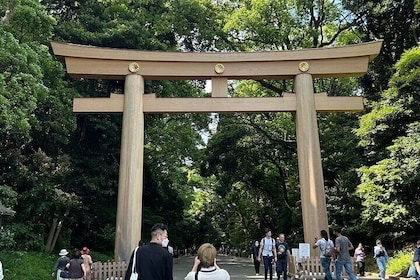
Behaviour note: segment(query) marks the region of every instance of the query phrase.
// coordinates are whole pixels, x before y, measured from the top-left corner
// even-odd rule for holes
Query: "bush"
[[[406,276],[411,263],[412,263],[414,253],[412,249],[405,249],[400,251],[396,251],[393,257],[390,257],[390,260],[387,266],[387,273],[391,275],[397,275]]]
[[[3,250],[7,248],[14,248],[16,243],[14,240],[14,235],[10,230],[6,229],[7,230],[0,230],[0,250]]]
[[[47,279],[53,279],[51,273],[56,261],[59,257],[57,253],[51,254],[44,252],[32,252],[4,250],[0,252],[0,260],[2,261],[3,267],[4,279],[32,280]],[[95,262],[101,260],[110,260],[113,258],[99,253],[91,252],[92,257]]]
[[[38,280],[41,279],[51,279],[51,272],[57,258],[47,253],[35,252],[11,251],[2,251],[0,254],[0,258],[2,262],[3,266],[4,279]]]

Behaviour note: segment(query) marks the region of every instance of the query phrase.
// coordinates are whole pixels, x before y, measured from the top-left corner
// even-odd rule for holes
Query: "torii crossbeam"
[[[123,112],[123,118],[115,246],[115,260],[129,260],[131,252],[141,238],[143,171],[144,115],[147,113],[262,112],[296,111],[296,132],[304,234],[305,242],[311,243],[314,235],[318,235],[321,229],[328,229],[328,224],[316,112],[330,112],[359,111],[363,110],[362,97],[329,97],[324,93],[314,94],[313,78],[346,77],[361,76],[367,71],[368,63],[379,53],[382,43],[378,41],[343,47],[272,52],[209,53],[152,52],[122,49],[102,48],[53,42],[51,44],[55,55],[64,59],[68,73],[73,76],[94,79],[112,79],[125,80],[124,96],[111,94],[110,98],[78,98],[74,100],[73,111],[77,113],[102,113]],[[283,97],[265,98],[229,98],[227,94],[227,81],[238,79],[294,79],[294,94],[283,93]],[[212,98],[158,98],[152,94],[144,94],[144,80],[212,80]]]

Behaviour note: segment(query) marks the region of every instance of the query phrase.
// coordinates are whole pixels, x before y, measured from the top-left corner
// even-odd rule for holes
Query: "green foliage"
[[[19,279],[26,280],[47,279],[51,279],[51,272],[57,257],[46,253],[36,252],[30,252],[14,250],[4,250],[0,252],[1,259],[3,266],[3,271],[5,279]]]
[[[52,29],[55,22],[54,18],[47,13],[42,5],[40,5],[38,1],[28,0],[18,0],[12,11],[8,28],[20,42],[31,42],[35,41],[40,43],[47,44],[51,37],[52,33]]]
[[[418,225],[418,215],[419,183],[420,179],[418,171],[419,167],[418,159],[420,155],[420,124],[418,120],[420,113],[419,109],[420,75],[419,67],[420,59],[420,48],[416,47],[405,53],[399,62],[395,66],[397,71],[390,81],[390,88],[383,93],[382,97],[378,102],[373,104],[373,110],[361,118],[360,127],[357,132],[361,139],[361,145],[365,147],[372,158],[378,160],[369,166],[364,166],[359,169],[361,176],[361,183],[358,187],[357,193],[362,199],[364,208],[363,216],[366,221],[375,221],[382,225],[387,227],[389,231],[399,231],[403,228],[409,231],[415,230]]]
[[[237,43],[238,47],[242,50],[256,49],[261,50],[290,50],[298,48],[321,47],[333,44],[341,43],[348,44],[358,39],[354,31],[349,28],[354,22],[350,21],[356,19],[347,11],[340,13],[342,9],[341,4],[333,1],[281,1],[256,0],[252,1],[237,1],[236,5],[238,6],[229,17],[224,29],[227,32],[232,36],[231,40]]]
[[[404,250],[398,251],[394,253],[394,254],[390,259],[388,264],[387,265],[387,272],[391,275],[400,275],[404,277],[406,276],[409,268],[413,260],[413,255],[414,253],[412,249],[406,249]]]
[[[5,279],[37,280],[40,279],[51,279],[51,273],[55,263],[58,258],[58,253],[50,254],[43,252],[19,251],[10,249],[6,250],[2,249],[0,252],[0,259],[2,262],[4,275]],[[91,255],[94,262],[99,261],[108,261],[113,259],[112,256],[102,254],[95,251],[91,251]]]
[[[63,69],[61,64],[53,59],[44,43],[50,39],[53,21],[37,1],[17,1],[9,5],[9,20],[0,26],[0,125],[1,139],[0,150],[1,154],[0,163],[2,190],[13,190],[5,193],[4,200],[8,199],[17,213],[13,219],[13,225],[8,225],[7,229],[15,239],[17,248],[40,250],[43,246],[45,237],[49,231],[51,220],[54,216],[64,214],[67,205],[57,198],[66,190],[66,177],[69,172],[69,159],[64,152],[64,147],[68,142],[69,135],[76,126],[70,108],[72,90],[67,88],[63,79]],[[14,198],[13,191],[17,194]]]
[[[205,51],[222,50],[229,49],[230,42],[228,40],[228,35],[223,31],[223,27],[229,13],[232,9],[232,4],[227,1],[223,1],[223,3],[217,4],[210,0],[180,0],[178,1],[170,1],[171,21],[180,49],[191,51],[197,51],[201,52]]]
[[[1,204],[7,207],[12,207],[16,204],[17,200],[17,192],[13,190],[10,186],[4,185],[0,185],[0,204]]]
[[[14,233],[9,229],[5,228],[4,227],[1,231],[0,229],[0,250],[5,250],[9,248],[13,248],[16,245]]]
[[[418,45],[418,36],[420,29],[417,13],[415,9],[415,1],[398,1],[394,0],[384,1],[360,0],[344,0],[343,4],[346,10],[350,10],[355,14],[355,18],[358,23],[353,27],[359,31],[359,37],[363,41],[368,41],[375,40],[379,38],[383,40],[383,44],[380,55],[370,65],[368,74],[363,76],[361,80],[361,84],[366,99],[372,101],[377,101],[380,97],[381,93],[386,90],[390,78],[393,74],[393,66],[401,57],[404,52]]]

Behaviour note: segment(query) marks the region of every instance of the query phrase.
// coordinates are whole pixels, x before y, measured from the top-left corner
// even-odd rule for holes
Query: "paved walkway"
[[[217,263],[220,267],[227,270],[230,274],[231,280],[256,279],[264,279],[264,269],[262,264],[260,267],[260,275],[256,277],[255,273],[253,263],[251,259],[231,256],[217,255]],[[173,270],[174,280],[184,280],[184,279],[188,272],[190,272],[193,265],[194,260],[194,256],[183,256],[177,259],[174,259],[174,268]],[[371,275],[373,273],[367,273],[368,276],[364,277],[357,277],[361,280],[380,280],[377,274]],[[277,279],[274,273],[273,279]],[[289,279],[290,280],[294,279],[291,276]],[[347,277],[342,279],[348,279]]]
[[[221,268],[226,269],[229,273],[232,280],[247,279],[264,279],[264,276],[255,276],[255,273],[253,263],[251,259],[229,256],[217,255],[217,263]],[[194,260],[194,256],[183,256],[177,259],[179,260],[174,259],[174,280],[183,280],[189,271],[190,272],[193,265]],[[265,273],[261,265],[262,273]]]

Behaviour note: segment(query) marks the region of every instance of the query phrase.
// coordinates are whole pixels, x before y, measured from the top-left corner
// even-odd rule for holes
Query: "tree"
[[[69,204],[61,199],[61,194],[67,194],[66,177],[69,173],[67,156],[64,151],[69,135],[76,126],[68,106],[71,102],[72,90],[62,81],[63,71],[61,64],[52,58],[44,44],[50,39],[54,19],[48,15],[38,2],[21,0],[14,2],[1,1],[2,11],[5,15],[0,30],[0,82],[1,116],[0,120],[1,140],[0,148],[2,156],[0,160],[1,178],[4,185],[18,194],[15,208],[17,212],[12,229],[18,246],[25,248],[40,248],[44,246],[44,236],[48,233],[51,223],[50,217],[56,216],[61,218]]]
[[[415,1],[400,1],[390,0],[386,1],[376,0],[347,0],[342,2],[345,8],[353,12],[356,16],[356,23],[355,27],[358,31],[362,40],[370,41],[371,40],[384,39],[381,53],[371,65],[368,74],[363,76],[361,80],[361,84],[365,93],[365,97],[369,100],[377,101],[381,96],[382,91],[386,90],[389,80],[393,74],[393,66],[400,58],[404,51],[410,49],[418,44],[419,40],[420,29],[419,12],[415,10]]]
[[[406,52],[395,66],[395,73],[390,80],[389,89],[384,92],[380,100],[372,104],[372,111],[361,118],[359,128],[357,132],[361,139],[361,146],[365,148],[368,156],[378,160],[370,165],[364,166],[359,169],[362,181],[358,188],[357,193],[362,199],[364,220],[375,224],[377,230],[386,228],[389,233],[404,233],[409,235],[419,231],[418,224],[419,178],[419,119],[420,113],[419,109],[420,77],[420,48],[416,47]]]
[[[243,185],[248,186],[247,192],[256,187],[263,195],[263,202],[267,207],[259,210],[258,219],[267,226],[281,229],[287,233],[293,229],[296,240],[302,237],[301,218],[294,124],[294,115],[289,113],[244,115],[236,114],[232,117],[221,114],[218,129],[219,135],[210,140],[208,148],[209,152],[208,163],[215,175],[224,183],[222,188],[225,192],[234,186]],[[301,48],[333,46],[358,43],[360,39],[353,27],[357,22],[357,16],[349,10],[345,10],[340,3],[329,1],[232,1],[231,5],[232,11],[223,29],[229,34],[229,39],[234,42],[236,50],[292,50]],[[320,135],[326,187],[328,198],[331,223],[347,224],[358,219],[357,207],[352,207],[359,203],[354,191],[358,181],[354,180],[356,168],[359,162],[357,155],[361,155],[361,149],[357,149],[357,140],[351,131],[357,124],[357,117],[347,114],[341,117],[337,114],[320,114],[319,119]],[[280,96],[285,92],[293,92],[293,86],[290,81],[260,81],[256,83],[242,81],[233,84],[232,96]],[[356,79],[314,80],[316,92],[326,91],[330,95],[353,95],[358,85]],[[219,137],[230,143],[224,151],[219,147],[225,143]],[[342,208],[354,209],[343,216]],[[276,216],[277,224],[270,224],[270,218]],[[237,130],[244,133],[237,135],[237,139],[231,137]],[[268,213],[266,218],[261,212]],[[229,126],[224,130],[223,125]],[[276,209],[271,213],[270,208]],[[291,219],[288,215],[292,211]],[[287,206],[285,211],[282,205]],[[282,213],[278,219],[278,213]]]

